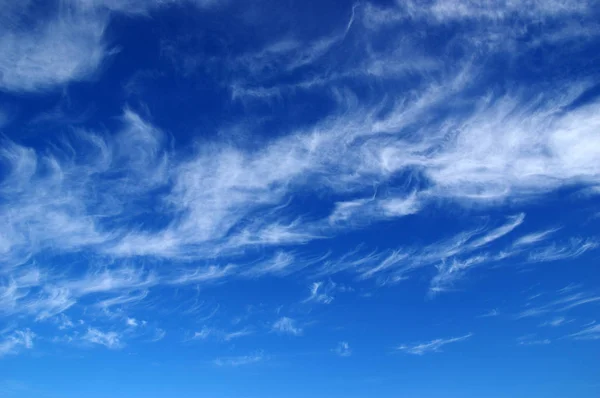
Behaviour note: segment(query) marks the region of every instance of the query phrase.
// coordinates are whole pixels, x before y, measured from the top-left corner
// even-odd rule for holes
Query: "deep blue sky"
[[[411,1],[361,2],[327,1],[112,0],[0,1],[0,397],[366,397],[600,397],[600,270],[600,23],[600,4],[596,1]]]

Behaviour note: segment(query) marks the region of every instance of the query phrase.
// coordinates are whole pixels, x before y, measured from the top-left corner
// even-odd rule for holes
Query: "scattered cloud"
[[[551,344],[551,340],[549,339],[537,339],[535,338],[535,334],[529,334],[519,337],[517,340],[518,344],[524,346],[545,345]]]
[[[458,337],[442,339],[435,339],[429,342],[409,345],[399,345],[396,349],[410,354],[417,355],[423,355],[427,353],[434,352],[440,352],[442,347],[448,344],[459,342],[466,340],[473,336],[472,332],[465,335]]]
[[[160,341],[165,338],[166,334],[167,334],[165,330],[160,328],[156,328],[154,332],[154,336],[149,340],[152,342],[156,342]]]
[[[43,15],[37,15],[36,26],[32,26],[26,16],[34,10],[29,1],[15,3],[10,6],[3,4],[3,14],[0,18],[0,52],[3,56],[0,62],[0,89],[17,92],[39,92],[57,88],[68,83],[91,79],[100,71],[104,62],[119,51],[109,45],[105,34],[113,14],[122,13],[130,15],[146,15],[150,10],[166,5],[186,2],[202,8],[212,7],[222,2],[211,0],[153,0],[149,1],[129,0],[122,1],[108,0],[66,0],[46,5]]]
[[[508,222],[505,224],[488,232],[482,236],[472,241],[469,245],[470,248],[478,248],[486,245],[500,238],[509,233],[522,224],[525,218],[525,214],[522,213],[517,215],[509,217]]]
[[[194,332],[192,339],[195,340],[205,340],[210,337],[227,342],[246,336],[253,334],[252,330],[248,328],[230,332],[221,330],[219,329],[211,328],[204,326],[200,331]]]
[[[491,310],[479,316],[482,317],[495,317],[501,314],[499,312],[497,309],[491,309]]]
[[[261,352],[257,352],[257,353],[249,355],[242,356],[228,357],[218,358],[213,361],[214,364],[219,367],[235,367],[242,366],[259,363],[266,359],[265,355]]]
[[[124,345],[121,340],[121,336],[116,332],[112,331],[108,332],[103,332],[97,329],[93,328],[89,328],[86,334],[82,336],[82,340],[89,343],[95,344],[102,345],[110,349],[118,349],[123,347]]]
[[[250,335],[254,332],[248,329],[243,329],[241,330],[227,333],[223,336],[223,340],[225,341],[229,341],[242,337]]]
[[[203,327],[200,331],[196,332],[194,332],[194,334],[192,338],[196,340],[204,340],[214,333],[215,332],[211,329],[206,327]]]
[[[6,337],[0,337],[0,357],[10,354],[16,354],[21,349],[31,349],[33,346],[33,341],[36,336],[36,334],[27,329],[15,331],[10,335]]]
[[[291,253],[281,251],[277,251],[272,258],[262,261],[243,272],[244,275],[252,277],[259,277],[267,275],[284,276],[296,271],[303,267],[300,261],[295,258]]]
[[[306,303],[311,302],[316,303],[320,303],[327,304],[331,303],[335,299],[332,295],[336,288],[336,284],[332,281],[324,282],[313,282],[310,286],[310,294],[308,298],[303,301]]]
[[[0,52],[3,56],[0,62],[0,89],[12,91],[38,91],[48,89],[63,84],[88,78],[95,73],[109,53],[103,35],[108,22],[108,15],[98,10],[93,10],[82,7],[76,2],[67,1],[65,5],[59,9],[55,16],[48,19],[41,17],[39,29],[24,29],[25,21],[22,17],[21,10],[15,10],[4,17],[10,21],[4,21],[0,36]],[[28,8],[27,2],[23,2],[22,8]],[[46,15],[54,15],[54,11]]]
[[[552,319],[544,322],[539,326],[544,326],[557,327],[565,324],[571,322],[571,320],[568,320],[564,317],[556,317]]]
[[[64,330],[73,328],[76,325],[71,321],[72,320],[63,313],[61,313],[57,318],[56,316],[56,320],[58,324],[58,329],[60,330]]]
[[[531,245],[545,240],[559,229],[549,229],[542,231],[528,234],[521,237],[515,240],[514,245],[518,247],[523,246]]]
[[[577,332],[568,336],[577,340],[595,340],[600,339],[600,325],[596,324],[587,327]]]
[[[302,335],[303,331],[301,327],[297,326],[297,322],[295,320],[288,317],[282,317],[273,323],[272,327],[272,331],[281,334],[288,334],[296,336]]]
[[[596,240],[572,238],[567,244],[554,244],[539,249],[532,252],[529,257],[530,261],[535,262],[541,262],[562,260],[571,258],[575,258],[580,256],[588,251],[598,248],[599,244]]]
[[[348,342],[342,341],[343,342],[339,342],[335,349],[333,349],[333,352],[342,357],[347,357],[351,355],[352,354],[352,350],[351,350],[349,345]]]
[[[571,284],[565,288],[559,289],[556,293],[555,298],[543,304],[540,304],[528,307],[516,315],[517,319],[540,316],[549,313],[558,314],[566,312],[574,308],[586,305],[600,302],[600,297],[588,292],[582,290],[581,286]],[[555,320],[563,319],[563,316],[557,316]],[[541,296],[537,296],[536,299],[540,297]]]

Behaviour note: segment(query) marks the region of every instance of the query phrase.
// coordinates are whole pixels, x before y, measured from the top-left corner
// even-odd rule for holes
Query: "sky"
[[[492,0],[304,1],[166,0],[0,0],[0,397],[72,398],[262,397],[597,398],[600,394],[600,2],[593,0]]]

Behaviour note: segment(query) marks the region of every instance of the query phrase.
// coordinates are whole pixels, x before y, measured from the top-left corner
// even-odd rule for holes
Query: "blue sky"
[[[368,397],[598,397],[600,393],[600,271],[600,4],[596,1],[545,0],[505,1],[366,1],[100,0],[20,1],[0,0],[0,397]]]

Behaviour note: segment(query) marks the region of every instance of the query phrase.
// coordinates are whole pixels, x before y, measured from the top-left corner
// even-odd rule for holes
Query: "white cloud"
[[[355,214],[360,211],[364,211],[363,208],[371,201],[366,199],[356,199],[347,201],[335,203],[335,207],[331,214],[330,214],[328,218],[329,222],[333,224],[345,221],[349,219],[354,218]]]
[[[539,148],[532,148],[520,126],[539,123],[544,111],[528,120],[503,120],[520,114],[508,111],[517,107],[516,101],[504,100],[511,106],[497,104],[498,110],[491,110],[489,104],[472,120],[455,122],[464,135],[458,134],[454,142],[445,144],[434,156],[424,157],[418,154],[438,146],[439,134],[423,131],[410,143],[399,136],[373,133],[373,117],[351,120],[334,117],[311,129],[280,138],[257,151],[247,151],[215,144],[211,150],[201,151],[186,159],[181,159],[165,150],[160,131],[129,110],[124,111],[124,129],[115,142],[108,142],[92,135],[84,136],[92,155],[81,164],[69,164],[57,156],[40,156],[30,149],[13,145],[7,146],[2,156],[11,164],[11,175],[3,182],[2,189],[9,202],[18,205],[1,213],[7,227],[1,239],[3,251],[16,258],[33,254],[44,247],[55,245],[66,251],[88,248],[116,256],[155,256],[182,259],[240,252],[246,247],[299,244],[338,233],[337,220],[347,220],[347,229],[353,226],[352,219],[363,220],[377,208],[378,219],[410,213],[422,207],[421,198],[454,198],[491,204],[508,196],[521,196],[554,188],[559,181],[586,180],[595,176],[593,154],[572,157],[579,159],[577,165],[549,147],[546,152],[561,157],[551,161],[531,159],[530,153],[537,153],[566,131],[579,130],[592,115],[591,110],[580,110],[578,126],[564,116],[550,127],[568,123],[564,130],[542,130],[538,136]],[[373,179],[383,181],[417,166],[430,181],[430,189],[407,196],[363,202],[361,198],[346,201],[354,210],[346,213],[341,203],[327,219],[308,222],[301,218],[286,222],[285,202],[292,191],[312,181],[311,186],[349,193],[373,185]],[[166,214],[173,221],[159,230],[103,230],[99,218],[88,214],[89,209],[100,209],[109,219],[135,216],[140,210],[132,207],[133,197],[142,198],[156,186],[166,188]],[[533,175],[490,168],[519,163],[514,145],[522,145],[527,156],[522,160],[554,169],[538,169]],[[505,226],[471,242],[472,249],[477,249],[509,232],[523,221],[518,215]],[[123,180],[107,180],[102,175],[112,167],[126,172]],[[221,275],[215,267],[206,274],[185,273],[181,280]],[[588,141],[586,152],[596,147],[587,126],[581,139]],[[498,125],[476,129],[477,138],[472,126],[496,120]],[[41,163],[54,172],[41,176],[37,170]],[[259,214],[252,223],[244,222],[242,228],[236,228],[246,217]],[[103,187],[101,196],[87,191],[92,186]],[[508,143],[493,143],[505,134]],[[563,175],[557,179],[545,179],[542,175]],[[497,183],[502,180],[507,189],[497,190]],[[488,112],[500,112],[502,116],[486,117]],[[484,152],[494,147],[494,156],[488,157]],[[485,144],[488,149],[468,147]],[[580,163],[589,158],[589,167]],[[66,172],[74,178],[62,179]],[[551,109],[565,104],[550,104]],[[480,193],[474,196],[468,193],[474,190]],[[131,184],[134,179],[145,184]],[[561,144],[561,151],[570,147]]]
[[[225,341],[229,341],[242,337],[250,335],[254,332],[248,329],[243,329],[238,331],[230,332],[224,334],[223,339]]]
[[[210,328],[206,327],[203,327],[199,332],[195,332],[192,338],[196,340],[198,339],[200,340],[204,340],[214,333],[214,330]]]
[[[600,296],[594,296],[592,297],[587,297],[580,299],[575,299],[571,300],[565,305],[561,308],[559,308],[559,311],[566,311],[579,306],[591,303],[595,303],[600,301]]]
[[[402,345],[397,347],[397,350],[403,351],[410,354],[418,355],[422,355],[431,352],[439,352],[442,347],[448,344],[459,342],[463,341],[470,338],[474,334],[470,333],[463,336],[451,338],[443,339],[435,339],[429,342],[410,345]]]
[[[477,265],[485,263],[488,259],[484,254],[479,256],[474,256],[462,261],[456,260],[448,261],[448,263],[444,262],[436,266],[438,272],[431,281],[430,286],[430,294],[436,294],[442,292],[448,289],[458,280],[463,277],[467,270]]]
[[[339,342],[337,346],[333,351],[334,352],[338,355],[343,357],[347,357],[351,355],[352,354],[352,350],[351,350],[349,345],[348,342],[342,341],[343,342]]]
[[[528,334],[518,337],[517,340],[518,344],[522,346],[528,346],[547,345],[551,344],[552,341],[549,339],[538,339],[535,333],[530,333],[532,334]]]
[[[134,304],[138,303],[143,300],[148,296],[148,290],[143,290],[141,291],[132,293],[130,292],[99,301],[97,304],[98,307],[105,309],[109,309],[114,306],[121,306]]]
[[[478,248],[486,245],[500,238],[514,230],[517,227],[523,223],[525,216],[526,215],[522,213],[515,216],[510,217],[509,222],[502,226],[490,231],[483,236],[474,240],[469,244],[470,248]]]
[[[121,340],[121,336],[116,332],[112,331],[108,332],[103,332],[97,329],[93,328],[89,328],[86,334],[82,336],[82,339],[87,342],[95,344],[102,345],[110,349],[118,349],[123,347],[124,345]]]
[[[42,16],[38,16],[34,25],[25,17],[32,9],[29,1],[17,2],[13,4],[3,3],[3,14],[0,19],[0,89],[19,92],[23,91],[36,92],[51,89],[72,82],[89,79],[99,72],[104,61],[116,52],[111,50],[104,35],[113,13],[144,14],[160,6],[185,2],[203,8],[211,7],[225,2],[216,0],[63,0],[49,5]]]
[[[218,358],[213,361],[214,364],[219,367],[236,367],[241,366],[248,365],[260,362],[266,359],[265,355],[261,352],[259,352],[254,354],[243,356],[230,357]]]
[[[405,216],[418,213],[424,205],[415,192],[406,196],[392,197],[381,199],[358,199],[335,203],[335,208],[329,216],[328,220],[330,224],[348,224],[355,227],[372,223],[379,219],[385,219]]]
[[[580,286],[574,285],[570,285],[566,287],[558,290],[558,297],[542,305],[527,308],[516,315],[517,319],[540,316],[541,315],[551,313],[558,313],[567,312],[572,309],[581,306],[600,302],[600,297],[581,290]],[[554,318],[557,320],[563,318],[562,316]]]
[[[546,345],[551,344],[551,340],[549,339],[542,339],[540,340],[522,340],[518,342],[520,346],[521,345],[527,346],[536,345]]]
[[[75,302],[68,289],[62,287],[58,287],[51,284],[43,285],[45,278],[34,268],[32,268],[24,274],[20,275],[16,274],[7,281],[0,280],[0,313],[9,315],[17,313],[22,313],[34,316],[36,320],[45,320],[61,313],[72,306]]]
[[[409,259],[409,253],[402,253],[398,251],[393,251],[374,267],[368,269],[364,271],[361,275],[362,278],[367,278],[393,267],[403,264],[404,260]]]
[[[452,1],[436,0],[424,4],[413,0],[396,2],[396,7],[383,8],[367,3],[365,7],[363,18],[366,25],[371,28],[376,29],[400,23],[408,19],[426,19],[429,23],[467,22],[474,24],[478,22],[485,26],[489,26],[492,21],[500,22],[505,19],[512,17],[516,17],[528,20],[534,17],[545,19],[558,14],[564,16],[571,14],[585,14],[593,4],[587,1],[554,1],[530,0],[518,2],[490,2],[485,5],[467,0],[460,0]]]
[[[78,0],[82,3],[89,7],[100,8],[105,8],[114,11],[130,14],[137,14],[146,15],[155,8],[184,3],[190,4],[202,8],[207,8],[216,6],[227,3],[227,0]]]
[[[9,336],[0,340],[0,357],[10,354],[14,354],[18,352],[21,348],[30,349],[33,347],[33,341],[36,335],[28,329],[16,331]]]
[[[63,313],[62,313],[57,317],[56,321],[58,322],[58,329],[61,330],[70,329],[74,327],[75,325],[68,316],[67,316]]]
[[[199,283],[218,280],[230,275],[231,275],[236,266],[230,264],[229,265],[222,267],[212,265],[207,267],[203,267],[192,270],[186,271],[174,279],[169,283],[176,284],[182,284]]]
[[[240,330],[234,331],[226,331],[218,329],[208,327],[204,326],[200,331],[194,332],[192,339],[195,340],[205,340],[211,337],[215,338],[222,341],[227,342],[246,336],[253,334],[252,330],[248,328],[244,328]]]
[[[90,272],[82,278],[67,283],[68,288],[78,295],[82,295],[117,291],[132,291],[153,286],[157,283],[156,277],[152,274],[142,269],[123,266],[113,269],[102,269]]]
[[[355,7],[353,7],[347,23],[345,29],[330,35],[307,42],[294,39],[289,37],[279,38],[275,41],[268,44],[258,51],[243,54],[233,59],[229,67],[235,70],[241,70],[260,80],[266,80],[272,76],[282,72],[290,73],[302,67],[313,64],[324,57],[342,42],[352,27],[355,16]],[[233,95],[234,100],[237,93],[235,89]],[[255,90],[259,92],[262,90]]]
[[[166,332],[165,330],[160,328],[156,328],[154,332],[154,336],[152,337],[150,341],[153,342],[157,342],[161,340],[166,336]]]
[[[89,78],[99,67],[106,56],[107,51],[103,36],[108,20],[106,14],[80,6],[75,2],[65,2],[58,10],[53,10],[47,15],[58,14],[47,21],[41,20],[38,29],[32,29],[21,21],[18,12],[5,18],[12,20],[0,30],[0,88],[12,91],[39,91],[73,81]],[[26,1],[22,7],[27,7]]]
[[[412,194],[406,197],[402,198],[392,198],[381,201],[380,206],[384,213],[386,217],[404,216],[418,213],[421,210],[422,206],[416,194],[412,192]]]
[[[581,330],[568,336],[572,338],[579,340],[596,340],[600,339],[600,325],[595,324]]]
[[[555,243],[531,252],[529,260],[533,262],[542,262],[563,260],[578,257],[591,250],[598,248],[600,245],[597,240],[573,238],[565,244],[557,244]]]
[[[557,327],[569,322],[571,322],[564,317],[556,317],[548,321],[542,323],[540,326],[546,326]]]
[[[305,303],[309,302],[318,303],[329,304],[334,300],[333,293],[336,289],[336,285],[333,281],[324,282],[321,281],[317,282],[313,282],[310,286],[310,294],[308,298],[304,300]]]
[[[455,282],[464,277],[469,270],[476,266],[503,260],[518,253],[518,251],[499,251],[495,254],[489,253],[472,254],[484,249],[509,233],[522,224],[525,214],[519,214],[514,216],[510,216],[505,224],[495,228],[490,228],[486,225],[459,233],[450,238],[444,239],[426,246],[414,248],[406,247],[380,254],[369,254],[360,264],[361,278],[367,278],[377,276],[384,281],[398,281],[406,279],[407,274],[425,266],[436,267],[437,273],[431,281],[430,293],[435,294],[449,289]],[[340,269],[338,264],[333,263],[329,268]]]
[[[479,316],[482,317],[495,317],[499,315],[500,314],[498,310],[496,309],[491,309],[491,310]]]
[[[296,336],[300,336],[303,332],[302,328],[298,326],[295,320],[288,317],[282,317],[273,323],[272,327],[272,331],[282,334],[288,334]]]
[[[254,277],[258,277],[268,275],[273,275],[284,276],[289,274],[292,272],[297,271],[304,266],[309,264],[306,262],[303,264],[295,258],[293,254],[286,252],[278,251],[269,259],[262,261],[248,269],[247,271],[243,272],[243,275]]]
[[[547,239],[551,235],[559,229],[549,229],[542,231],[528,234],[521,237],[515,240],[514,245],[518,247],[521,246],[526,246],[534,244],[542,241]]]

